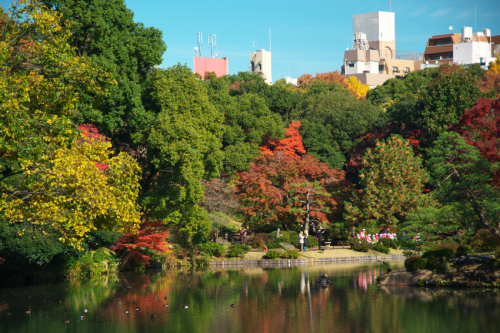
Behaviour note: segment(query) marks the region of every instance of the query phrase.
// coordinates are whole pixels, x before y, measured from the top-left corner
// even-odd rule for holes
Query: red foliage
[[[138,250],[152,250],[164,253],[168,251],[166,238],[168,237],[169,231],[165,229],[163,222],[159,221],[157,222],[143,222],[138,233],[129,233],[120,237],[116,244],[115,244],[112,251],[121,250],[125,250],[128,252],[132,252],[130,259],[135,261],[138,265],[144,265],[148,264],[151,258]]]
[[[307,155],[299,157],[282,154],[274,155],[262,155],[258,157],[251,163],[249,171],[240,173],[237,188],[237,193],[243,206],[241,209],[246,216],[247,220],[251,220],[258,216],[258,223],[283,225],[287,229],[298,223],[302,223],[303,216],[298,208],[303,207],[299,201],[301,189],[297,184],[311,181],[310,186],[315,186],[311,183],[318,180],[322,188],[316,187],[316,195],[321,198],[322,203],[318,205],[318,209],[311,212],[311,218],[324,222],[328,222],[327,215],[320,209],[327,205],[334,213],[338,205],[337,199],[333,196],[325,195],[327,191],[344,183],[344,172],[329,168],[327,163],[320,162],[312,156]]]
[[[106,141],[107,138],[99,133],[98,129],[92,124],[85,124],[77,126],[79,129],[85,137],[91,138],[103,141]],[[108,167],[108,165],[104,163],[95,163],[95,166],[101,171],[105,171]]]
[[[294,157],[298,157],[307,153],[303,144],[302,138],[299,132],[301,125],[300,121],[293,121],[291,125],[286,129],[286,134],[284,139],[280,140],[269,140],[264,137],[263,144],[260,148],[262,155],[268,155],[273,156],[277,152],[283,152],[287,156]]]
[[[106,137],[100,134],[99,133],[98,129],[92,124],[83,124],[78,126],[79,130],[87,137],[96,139],[104,141],[106,140]]]
[[[465,139],[467,143],[478,148],[482,156],[492,162],[500,162],[500,158],[498,144],[500,137],[500,99],[494,100],[480,98],[474,105],[472,109],[465,111],[458,123],[449,127],[449,131],[454,131],[458,133]],[[494,181],[496,186],[500,186],[500,170],[494,174]]]

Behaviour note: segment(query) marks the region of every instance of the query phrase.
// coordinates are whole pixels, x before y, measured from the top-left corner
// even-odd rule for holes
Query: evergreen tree
[[[360,184],[363,188],[354,194],[353,203],[346,203],[347,221],[353,225],[360,225],[370,227],[385,227],[396,224],[404,219],[406,214],[426,204],[428,200],[422,195],[423,188],[428,179],[428,175],[422,167],[421,159],[414,156],[410,142],[395,134],[385,141],[377,142],[374,149],[368,149],[363,158],[363,168],[360,172]]]

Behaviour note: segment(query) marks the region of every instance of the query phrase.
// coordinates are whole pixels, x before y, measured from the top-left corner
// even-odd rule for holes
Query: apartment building
[[[272,53],[263,49],[259,49],[254,52],[251,52],[250,57],[251,68],[251,72],[259,74],[267,84],[273,84],[272,77],[271,54]]]

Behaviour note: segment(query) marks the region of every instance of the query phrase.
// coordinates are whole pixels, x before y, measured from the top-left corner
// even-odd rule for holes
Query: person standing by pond
[[[323,227],[321,225],[318,229],[316,236],[317,237],[319,250],[321,250],[321,244],[324,231],[325,231]]]
[[[303,248],[304,239],[304,235],[303,231],[300,231],[299,236],[298,234],[299,242],[299,252],[302,252]]]
[[[248,232],[244,231],[242,237],[241,236],[241,241],[243,245],[247,245],[248,241],[247,233]]]

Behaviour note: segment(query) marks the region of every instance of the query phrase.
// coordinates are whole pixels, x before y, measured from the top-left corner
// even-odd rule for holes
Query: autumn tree
[[[369,227],[386,227],[397,224],[403,220],[407,214],[427,204],[426,198],[422,195],[424,186],[428,179],[428,175],[422,167],[422,162],[420,158],[414,156],[410,143],[399,136],[393,136],[385,141],[377,142],[375,148],[367,150],[362,162],[363,168],[360,172],[360,185],[362,189],[354,194],[352,203],[346,203],[347,214],[345,219],[352,225],[357,225]]]
[[[241,210],[244,215],[246,225],[256,229],[268,225],[289,229],[303,229],[307,218],[324,222],[328,221],[327,214],[337,209],[338,203],[336,199],[330,192],[335,188],[343,185],[343,172],[328,168],[328,164],[320,162],[310,155],[305,155],[301,157],[293,157],[280,152],[273,155],[263,155],[255,159],[252,163],[249,171],[240,173],[237,185],[237,193],[242,206]],[[306,207],[309,201],[310,207]],[[309,194],[309,198],[305,197]]]
[[[20,237],[27,233],[48,234],[57,235],[58,240],[71,248],[80,249],[83,241],[92,230],[103,229],[126,232],[138,229],[139,215],[136,203],[138,191],[138,166],[129,155],[123,154],[112,155],[111,144],[103,138],[95,138],[81,134],[71,120],[79,99],[82,87],[98,96],[105,97],[105,87],[113,82],[88,58],[75,56],[75,50],[68,44],[69,32],[61,28],[60,15],[49,10],[35,2],[21,1],[18,6],[11,7],[9,24],[2,26],[0,67],[8,70],[1,71],[0,92],[2,102],[0,106],[0,217],[11,225],[24,225],[19,230]]]
[[[304,155],[306,153],[299,130],[301,126],[300,121],[293,121],[290,125],[286,130],[285,138],[281,140],[273,140],[268,137],[264,138],[263,142],[260,148],[261,153],[265,155],[273,155],[280,152],[286,155],[286,156],[297,157]]]
[[[307,90],[309,85],[314,82],[319,81],[331,84],[337,84],[348,90],[351,94],[359,99],[364,99],[370,87],[366,84],[362,84],[356,77],[352,76],[348,78],[337,71],[331,71],[333,72],[317,73],[314,77],[310,74],[305,74],[301,75],[298,79],[298,84],[300,88]]]

